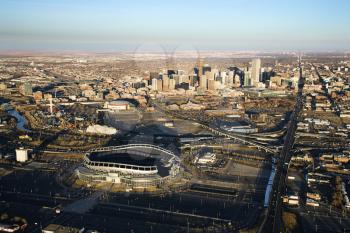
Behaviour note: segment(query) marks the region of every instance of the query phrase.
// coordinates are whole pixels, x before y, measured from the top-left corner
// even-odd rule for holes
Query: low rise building
[[[105,102],[104,107],[105,109],[114,110],[112,111],[116,111],[125,110],[123,111],[129,110],[133,108],[135,106],[128,101],[122,100],[115,100],[117,101]]]
[[[202,165],[209,164],[213,164],[216,160],[216,154],[208,152],[209,153],[207,153],[202,156],[198,156],[196,157],[194,162],[197,164]]]
[[[16,161],[19,162],[27,162],[29,158],[28,152],[29,150],[22,147],[18,149],[16,149]]]

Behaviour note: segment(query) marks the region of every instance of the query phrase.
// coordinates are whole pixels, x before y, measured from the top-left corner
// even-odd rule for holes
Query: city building
[[[208,80],[208,90],[215,90],[216,88],[216,84],[215,86],[216,81],[212,79],[210,80]]]
[[[169,80],[170,80],[168,76],[169,75],[164,75],[162,79],[163,79],[163,88],[162,86],[163,91],[168,91],[169,89]]]
[[[252,86],[252,78],[251,71],[245,71],[244,74],[244,85],[242,86]]]
[[[163,91],[163,80],[161,79],[157,79],[157,83],[156,88],[157,91]]]
[[[29,158],[28,153],[29,150],[22,147],[18,149],[16,149],[16,161],[19,162],[27,162]]]
[[[157,83],[157,78],[150,79],[152,80],[151,86],[152,84],[152,90],[155,91],[157,90],[157,86],[158,82]]]
[[[175,79],[169,79],[169,90],[174,90],[176,85],[176,83]]]
[[[195,161],[194,161],[195,163],[200,165],[211,164],[215,162],[216,160],[216,155],[217,154],[208,152],[201,156],[197,156],[195,157]]]
[[[207,84],[207,79],[206,75],[202,75],[199,80],[200,81],[199,86],[205,90],[207,90],[208,89]]]
[[[128,101],[122,100],[114,100],[116,101],[106,102],[105,101],[104,108],[106,109],[119,111],[122,110],[129,110],[136,107],[133,104]]]
[[[36,102],[37,100],[37,102],[42,100],[43,98],[43,93],[41,91],[37,91],[33,93],[33,97]]]
[[[197,62],[197,66],[196,73],[199,77],[203,75],[204,74],[203,72],[203,68],[204,60],[201,58],[199,58]]]
[[[19,90],[20,94],[24,95],[25,96],[31,96],[33,94],[32,87],[31,83],[27,82],[25,83],[21,85],[20,84]]]
[[[256,86],[260,81],[261,64],[261,59],[257,58],[258,59],[253,59],[252,61],[251,78],[252,80],[251,85]]]
[[[202,68],[202,74],[204,74],[204,76],[207,72],[211,72],[212,71],[211,67],[207,64],[205,64]],[[207,78],[209,78],[208,76]]]

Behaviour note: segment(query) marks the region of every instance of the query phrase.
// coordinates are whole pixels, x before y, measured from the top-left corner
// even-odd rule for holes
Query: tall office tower
[[[197,85],[199,78],[198,80],[198,76],[194,75],[191,75],[189,78],[190,86],[196,86],[196,83]]]
[[[185,71],[183,70],[177,70],[177,74],[180,75],[184,75],[185,73]]]
[[[207,71],[205,72],[204,73],[204,74],[207,78],[209,80],[214,80],[215,78],[215,73],[212,71]],[[204,67],[203,68],[204,70]]]
[[[261,62],[261,59],[253,59],[252,62],[251,79],[252,77],[252,85],[255,86],[259,83],[260,79]]]
[[[219,76],[217,76],[217,78],[216,76],[214,80],[219,82],[222,83],[223,83],[223,78]]]
[[[211,69],[211,73],[212,71],[214,73],[214,77],[220,76],[219,75],[219,70],[217,69]]]
[[[163,80],[161,79],[157,79],[157,90],[159,91],[163,91]]]
[[[272,76],[272,72],[270,71],[265,71],[261,72],[261,81],[264,83],[269,80],[270,80],[271,76]]]
[[[180,82],[180,76],[178,75],[174,75],[172,76],[175,81],[175,85],[178,85]]]
[[[205,64],[202,68],[202,74],[204,74],[205,76],[206,72],[211,72],[212,71],[211,67],[207,64]]]
[[[174,90],[175,88],[176,83],[175,79],[169,79],[169,90]]]
[[[227,73],[223,71],[220,72],[220,76],[222,79],[222,84],[227,85],[228,83]]]
[[[207,79],[206,75],[202,75],[199,80],[200,82],[200,87],[206,90],[207,90]]]
[[[164,75],[162,79],[163,81],[163,91],[168,91],[169,89],[169,79],[168,75]]]
[[[234,77],[229,75],[227,77],[226,75],[225,81],[225,85],[224,83],[225,87],[227,87],[225,86],[229,87],[233,86],[234,82]]]
[[[176,74],[176,71],[174,70],[167,70],[167,75],[171,76],[172,75]]]
[[[203,75],[204,73],[203,74],[203,69],[204,59],[200,58],[197,60],[197,74],[199,77]]]
[[[187,75],[180,75],[179,78],[179,83],[189,83],[189,76]]]
[[[245,71],[244,74],[244,86],[252,86],[252,75],[251,71]]]
[[[153,91],[157,90],[157,78],[153,78],[152,81],[152,90],[155,90]]]
[[[215,86],[215,82],[217,81],[213,80],[208,80],[208,90],[215,90],[216,89]]]
[[[233,71],[229,71],[228,76],[228,82],[227,80],[228,85],[232,86],[235,82],[235,75]]]
[[[231,83],[239,86],[241,86],[241,79],[239,75],[237,74],[235,74],[233,78],[233,83]]]

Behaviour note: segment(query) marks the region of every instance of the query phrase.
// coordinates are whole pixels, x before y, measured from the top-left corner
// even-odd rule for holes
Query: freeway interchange
[[[206,122],[200,121],[196,119],[172,112],[167,111],[158,104],[154,102],[153,105],[157,110],[171,116],[176,118],[194,122],[199,125],[203,128],[211,132],[216,135],[224,137],[241,143],[250,145],[258,148],[259,149],[263,150],[272,154],[276,154],[278,151],[278,149],[272,148],[252,139],[250,136],[241,134],[233,133],[229,133],[215,126],[207,124]]]

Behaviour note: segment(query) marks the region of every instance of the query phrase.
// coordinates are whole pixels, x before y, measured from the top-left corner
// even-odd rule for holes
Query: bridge
[[[226,138],[232,139],[235,141],[240,142],[244,144],[252,145],[258,148],[259,149],[265,150],[267,152],[274,154],[275,154],[279,151],[277,149],[273,149],[269,147],[263,145],[259,143],[247,139],[243,137],[243,138],[239,136],[231,134],[215,128],[199,123],[198,123],[200,126],[208,130],[217,135],[222,136]]]

